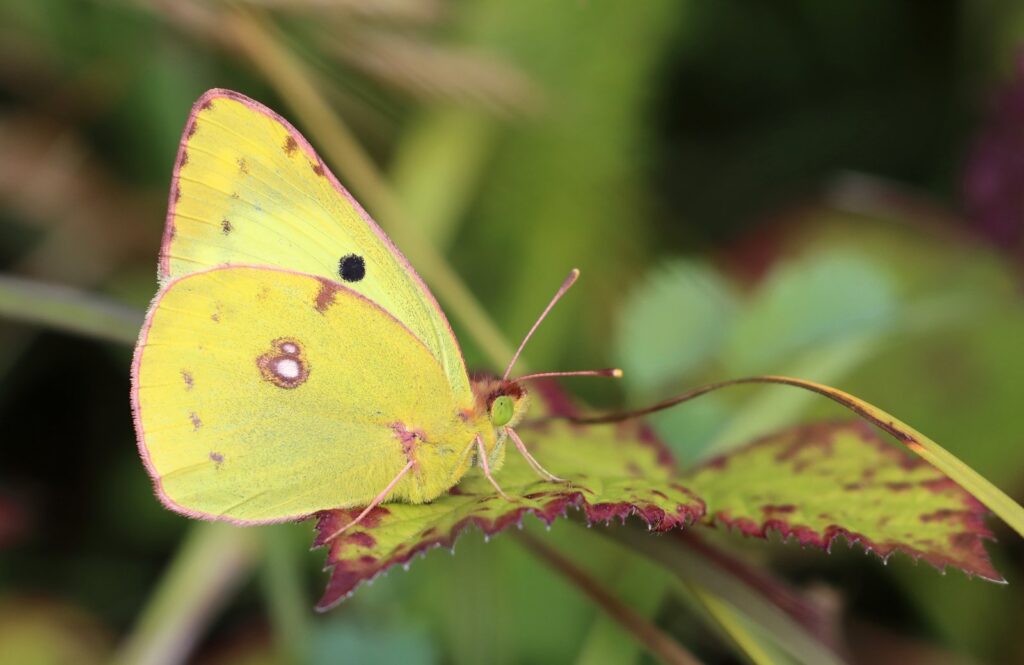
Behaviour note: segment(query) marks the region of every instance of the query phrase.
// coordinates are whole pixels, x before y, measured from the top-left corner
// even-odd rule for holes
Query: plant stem
[[[286,526],[273,526],[260,529],[265,547],[265,555],[263,560],[262,579],[267,606],[274,632],[275,645],[284,663],[301,663],[306,661],[309,626],[308,617],[311,612],[304,592],[300,573],[302,566],[297,557],[296,543],[288,537],[291,533]]]
[[[653,562],[647,561],[625,548],[621,548],[619,559],[606,570],[615,571],[613,578],[603,578],[608,589],[622,602],[627,603],[635,612],[648,621],[652,620],[663,605],[667,583],[671,581],[671,574]],[[643,646],[628,637],[617,621],[605,614],[598,614],[591,622],[574,665],[628,664],[639,662]],[[588,536],[597,538],[588,530]]]
[[[174,665],[185,661],[213,617],[226,602],[230,595],[252,569],[259,552],[259,540],[255,531],[215,522],[204,522],[193,526],[186,541],[181,547],[129,636],[121,646],[113,661],[114,665]]]
[[[666,633],[617,599],[594,579],[579,568],[570,560],[538,539],[524,532],[515,534],[519,543],[569,581],[630,633],[656,657],[663,662],[674,665],[699,665],[700,661]]]
[[[735,646],[738,651],[755,665],[779,665],[795,662],[783,653],[777,645],[768,642],[754,631],[750,630],[752,622],[724,600],[694,583],[681,583],[691,592],[695,602],[699,604],[710,619]]]
[[[423,231],[442,252],[450,247],[466,211],[480,187],[480,182],[487,170],[486,165],[500,134],[495,120],[476,110],[460,108],[426,110],[403,136],[389,169],[392,188],[406,210],[415,210],[418,224]]]
[[[78,290],[62,286],[46,284],[32,280],[8,276],[0,276],[0,315],[104,340],[128,344],[133,344],[136,340],[142,320],[141,316],[136,310],[116,304],[109,300]]]

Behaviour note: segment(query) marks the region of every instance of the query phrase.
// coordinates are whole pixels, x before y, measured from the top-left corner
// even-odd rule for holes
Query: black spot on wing
[[[364,258],[355,254],[349,254],[341,258],[339,262],[339,274],[344,281],[349,282],[356,282],[361,281],[365,276],[366,270]]]

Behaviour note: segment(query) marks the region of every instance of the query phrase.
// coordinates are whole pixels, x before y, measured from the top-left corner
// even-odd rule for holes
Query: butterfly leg
[[[476,442],[481,463],[485,476],[489,481],[501,497],[507,500],[511,501],[511,499],[502,489],[492,475],[489,464],[486,451],[484,447],[482,437],[478,435],[476,438]]]
[[[361,522],[371,511],[384,501],[388,495],[397,484],[415,465],[414,461],[410,460],[397,475],[371,502],[357,517],[350,522],[333,533],[322,542],[326,543],[329,542],[340,535],[347,530]]]
[[[519,436],[512,428],[506,426],[505,430],[507,434],[513,441],[516,447],[533,469],[540,475],[546,479],[553,482],[567,482],[563,479],[556,476],[548,471],[532,456]]]

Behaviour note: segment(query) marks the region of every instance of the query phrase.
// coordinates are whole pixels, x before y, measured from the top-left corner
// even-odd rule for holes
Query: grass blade
[[[143,317],[137,310],[117,304],[109,300],[71,288],[10,276],[0,276],[0,316],[67,331],[99,339],[131,345],[135,343]]]
[[[782,606],[781,600],[753,586],[749,582],[706,555],[707,547],[688,547],[678,539],[666,536],[654,537],[645,531],[629,528],[619,528],[600,531],[635,551],[646,556],[674,574],[687,587],[696,587],[736,608],[742,608],[745,615],[774,639],[781,648],[801,662],[829,665],[841,665],[844,661],[808,625]]]

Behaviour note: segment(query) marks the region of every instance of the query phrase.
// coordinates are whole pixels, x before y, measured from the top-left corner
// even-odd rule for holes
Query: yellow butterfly
[[[451,328],[430,291],[395,246],[344,189],[297,130],[274,112],[239,93],[212,89],[193,106],[177,156],[159,265],[161,288],[148,311],[132,364],[132,407],[139,449],[160,500],[169,508],[193,517],[257,524],[296,520],[325,509],[367,506],[351,527],[382,501],[428,502],[447,491],[476,463],[502,496],[493,474],[502,464],[509,439],[543,478],[559,481],[532,458],[513,428],[527,410],[527,392],[520,382],[541,376],[574,375],[620,376],[619,370],[553,373],[509,379],[509,372],[535,328],[579,275],[573,270],[521,344],[502,378],[471,379]]]

